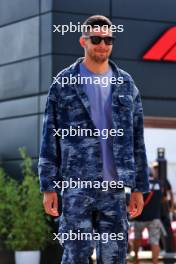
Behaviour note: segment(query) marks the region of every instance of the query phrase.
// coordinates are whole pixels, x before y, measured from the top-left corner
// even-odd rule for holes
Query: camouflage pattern
[[[79,72],[79,64],[83,58],[79,58],[74,64],[60,72],[57,76],[58,81],[54,81],[49,90],[45,111],[43,123],[43,130],[41,146],[38,167],[40,182],[41,192],[49,192],[56,191],[54,181],[69,181],[70,177],[74,180],[78,179],[93,181],[98,181],[102,182],[103,168],[100,143],[98,136],[68,136],[63,139],[57,136],[53,137],[53,129],[60,129],[72,127],[88,128],[92,130],[96,128],[91,118],[90,104],[87,96],[82,89],[82,85],[72,84],[63,86],[57,82],[63,77],[78,76]],[[80,229],[84,232],[92,232],[93,227],[100,232],[124,233],[124,239],[105,243],[100,240],[97,244],[97,251],[98,263],[118,264],[125,263],[125,259],[127,247],[127,234],[128,224],[126,215],[125,196],[124,191],[117,190],[113,191],[111,189],[105,192],[100,189],[71,189],[67,188],[62,194],[63,211],[60,220],[60,232],[65,232],[69,230],[76,230]],[[147,161],[143,133],[143,111],[139,92],[130,75],[116,66],[112,61],[109,61],[116,77],[123,77],[124,83],[120,85],[116,84],[112,84],[112,113],[113,129],[124,129],[124,136],[116,136],[113,140],[113,151],[117,175],[117,181],[123,181],[125,185],[131,187],[133,191],[148,192],[149,190]],[[68,240],[64,242],[64,252],[62,264],[86,264],[95,244],[90,241],[74,241]],[[92,220],[92,215],[96,216]]]
[[[61,264],[89,264],[88,260],[92,253],[95,246],[97,257],[96,255],[97,264],[126,264],[126,257],[128,242],[128,225],[126,205],[125,192],[121,190],[117,191],[109,190],[105,192],[100,189],[95,189],[91,190],[75,189],[76,190],[67,189],[63,194],[63,210],[60,219],[60,224],[59,233],[69,233],[70,230],[77,234],[78,230],[82,233],[90,233],[94,232],[102,234],[101,239],[77,239],[73,240],[69,239],[63,241],[64,252]],[[120,235],[115,239],[108,239],[106,242],[103,236],[104,233]]]
[[[51,191],[55,191],[53,181],[67,180],[71,177],[75,180],[78,178],[85,180],[97,180],[102,181],[102,172],[103,166],[101,156],[100,142],[98,136],[89,137],[79,136],[73,137],[69,136],[63,139],[57,136],[53,136],[53,129],[58,129],[69,128],[70,126],[83,128],[96,129],[95,125],[91,119],[90,104],[87,96],[84,92],[81,85],[72,85],[68,84],[63,87],[56,81],[51,86],[48,94],[43,124],[43,132],[39,160],[38,169],[40,180],[41,192]],[[116,78],[123,76],[124,84],[112,84],[112,110],[113,128],[118,129],[123,129],[125,135],[113,137],[113,150],[117,174],[117,181],[123,181],[125,185],[131,187],[133,191],[149,192],[147,161],[143,133],[143,111],[139,92],[130,75],[116,66],[111,60],[110,62],[111,66],[115,74]],[[60,72],[57,76],[57,81],[63,77],[78,76],[79,72],[79,63],[83,60],[80,58],[74,64]]]

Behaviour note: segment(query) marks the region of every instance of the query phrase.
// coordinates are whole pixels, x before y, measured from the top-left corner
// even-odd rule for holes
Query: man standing
[[[76,239],[63,239],[64,252],[61,264],[86,264],[91,255],[96,241],[97,263],[118,264],[125,264],[128,240],[128,227],[125,192],[121,183],[132,190],[130,199],[129,210],[131,217],[135,217],[141,214],[143,207],[143,192],[148,192],[148,171],[143,132],[143,111],[139,92],[130,75],[116,66],[109,58],[111,53],[114,39],[112,35],[112,23],[107,17],[97,15],[88,18],[84,23],[85,28],[80,39],[80,43],[85,52],[84,58],[80,58],[72,65],[60,72],[49,90],[44,119],[42,141],[38,166],[41,188],[44,195],[44,207],[47,214],[58,216],[60,212],[58,212],[57,183],[74,181],[94,183],[100,183],[100,189],[95,185],[73,188],[69,187],[61,191],[62,199],[62,213],[60,217],[59,234],[73,233],[77,235]],[[59,132],[71,129],[88,130],[86,135],[81,134],[73,136],[69,132],[65,138]],[[71,81],[63,86],[62,81],[73,77],[78,80],[76,84]],[[104,182],[108,182],[108,190],[104,191],[103,187]],[[80,240],[79,234],[90,234],[85,238]],[[117,80],[109,83],[105,87],[104,80]],[[89,236],[95,232],[97,236],[93,240]],[[109,132],[106,138],[102,136],[107,129]],[[87,81],[84,83],[80,83],[81,78]],[[105,234],[109,236],[105,242]],[[102,133],[96,134],[97,130]],[[115,182],[117,188],[113,187]],[[104,28],[109,28],[105,32]]]
[[[152,263],[154,264],[158,264],[158,259],[160,250],[159,243],[160,237],[161,223],[160,219],[161,217],[160,213],[161,209],[162,195],[160,183],[158,176],[155,172],[154,166],[153,166],[150,171],[149,184],[150,189],[150,193],[148,194],[144,194],[144,208],[141,215],[136,218],[135,217],[134,226],[134,231],[135,237],[134,242],[135,260],[135,264],[139,264],[140,263],[138,259],[138,252],[141,242],[142,237],[142,233],[145,228],[147,228],[149,233],[149,242],[151,247],[152,253]]]

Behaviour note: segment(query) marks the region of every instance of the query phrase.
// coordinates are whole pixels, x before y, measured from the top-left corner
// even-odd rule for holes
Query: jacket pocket
[[[128,110],[133,110],[133,97],[130,95],[117,95],[119,96],[115,98],[112,104],[114,107],[118,107],[120,109],[122,108],[123,110],[127,109]]]

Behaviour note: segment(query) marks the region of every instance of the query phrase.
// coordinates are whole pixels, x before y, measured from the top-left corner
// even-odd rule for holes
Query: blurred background
[[[72,63],[79,57],[83,56],[83,51],[78,42],[80,33],[66,33],[62,35],[54,31],[53,25],[83,22],[90,15],[99,14],[107,16],[116,25],[120,24],[124,25],[124,33],[117,33],[117,39],[113,47],[112,59],[121,67],[132,75],[141,94],[144,109],[145,123],[145,136],[146,146],[149,163],[159,159],[161,179],[169,179],[175,201],[176,197],[176,31],[172,30],[168,39],[165,33],[176,26],[176,2],[172,0],[150,0],[146,1],[134,0],[79,0],[75,1],[63,0],[0,0],[0,140],[0,164],[13,179],[22,180],[23,176],[20,166],[22,159],[18,150],[20,146],[25,146],[32,161],[33,170],[37,174],[37,166],[41,137],[43,116],[48,89],[55,75],[62,69]],[[160,38],[164,39],[162,44],[155,53],[159,53],[157,58],[144,59],[144,55]]]

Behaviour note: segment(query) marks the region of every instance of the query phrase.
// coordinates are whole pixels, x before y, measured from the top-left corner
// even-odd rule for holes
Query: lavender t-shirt
[[[82,62],[80,65],[80,76],[87,77],[92,77],[93,79],[98,78],[102,84],[89,84],[89,81],[86,85],[85,82],[83,86],[84,91],[87,95],[90,103],[91,111],[91,117],[95,125],[95,127],[101,131],[104,129],[108,129],[108,132],[112,127],[112,114],[111,99],[112,101],[111,94],[111,85],[109,81],[108,84],[105,84],[102,78],[105,77],[111,78],[113,76],[113,72],[111,68],[104,74],[96,74],[88,70]],[[107,139],[102,139],[106,137],[101,135],[100,140],[102,153],[103,165],[103,180],[111,181],[116,179],[116,172],[114,160],[113,155],[113,137],[108,135]]]

